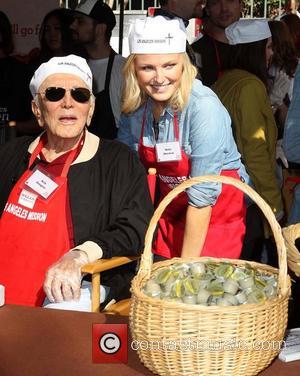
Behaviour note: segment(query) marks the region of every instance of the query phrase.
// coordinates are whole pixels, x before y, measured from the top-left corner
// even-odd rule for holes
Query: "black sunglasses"
[[[91,96],[91,92],[86,88],[80,88],[82,87],[76,88],[66,89],[62,87],[48,87],[45,91],[44,93],[40,93],[40,94],[44,94],[46,99],[52,102],[56,102],[62,99],[65,95],[66,91],[70,91],[72,98],[76,101],[80,103],[84,103],[88,102]]]

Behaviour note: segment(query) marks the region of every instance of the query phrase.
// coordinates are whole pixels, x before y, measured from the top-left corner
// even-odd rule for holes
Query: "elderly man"
[[[120,108],[122,84],[123,80],[122,69],[125,59],[111,48],[110,43],[112,32],[116,25],[116,19],[114,14],[110,7],[101,0],[88,0],[84,1],[80,1],[74,12],[74,21],[70,26],[73,32],[73,38],[84,47],[89,57],[88,62],[93,74],[94,80],[94,93],[96,97],[95,111],[90,128],[91,132],[101,137],[112,139],[116,138],[117,132],[117,126],[120,115]]]
[[[145,171],[135,154],[119,142],[100,139],[88,131],[94,109],[94,98],[92,94],[92,73],[85,60],[75,55],[53,58],[39,67],[31,80],[30,89],[33,97],[32,108],[37,121],[44,132],[36,139],[25,137],[6,144],[0,149],[0,174],[1,178],[0,197],[0,250],[1,254],[0,273],[0,283],[6,287],[6,303],[39,306],[43,304],[46,295],[51,303],[72,302],[63,308],[76,309],[80,304],[81,266],[98,259],[124,255],[137,255],[142,250],[145,231],[152,212]],[[102,279],[102,283],[115,294],[114,299],[122,297],[122,293],[128,295],[128,275],[123,268],[107,274]],[[89,291],[85,288],[81,296],[86,300]],[[89,300],[85,306],[77,309],[88,310]]]
[[[231,49],[225,35],[225,28],[239,20],[242,9],[242,0],[207,0],[205,11],[205,16],[203,19],[203,29],[199,39],[195,42],[192,45],[197,61],[199,64],[198,68],[200,71],[203,84],[209,86],[215,83],[218,78],[222,75],[223,66],[227,59],[230,58]]]

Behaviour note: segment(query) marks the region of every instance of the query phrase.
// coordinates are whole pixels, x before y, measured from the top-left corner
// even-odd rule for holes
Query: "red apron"
[[[289,188],[290,192],[294,192],[293,191],[298,183],[299,185],[300,183],[300,177],[298,176],[291,176],[286,178],[284,183],[286,184],[290,182],[296,183],[293,187]]]
[[[5,301],[9,304],[18,304],[32,306],[41,306],[45,298],[45,294],[42,287],[47,269],[73,246],[70,242],[66,219],[67,195],[67,175],[71,164],[77,152],[77,148],[71,151],[60,176],[52,178],[59,186],[46,201],[38,195],[32,210],[19,204],[19,198],[25,182],[32,173],[30,168],[44,146],[45,140],[41,139],[31,156],[28,167],[14,187],[11,192],[2,215],[0,222],[0,284],[4,285],[6,289]]]
[[[212,208],[211,218],[206,239],[200,256],[222,257],[231,258],[239,258],[241,252],[245,231],[245,218],[246,208],[244,200],[244,193],[233,187],[223,183],[221,192],[215,204]],[[157,239],[153,247],[153,253],[160,255],[167,258],[180,257],[182,248],[185,224],[186,212],[188,205],[188,197],[186,193],[182,192],[167,206],[160,219],[158,225]],[[145,119],[145,112],[144,114],[141,133],[139,143],[139,155],[142,162],[147,169],[151,167],[156,168],[159,183],[160,201],[177,185],[189,177],[191,168],[189,158],[181,147],[181,153],[182,157],[180,161],[164,162],[157,162],[156,158],[155,147],[145,147],[142,142],[144,133]],[[175,140],[179,142],[179,129],[177,113],[175,111],[174,116],[174,128]],[[228,176],[240,179],[236,170],[223,170],[220,175]]]

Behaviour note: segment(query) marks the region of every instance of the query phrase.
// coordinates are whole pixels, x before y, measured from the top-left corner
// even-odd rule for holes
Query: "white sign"
[[[8,17],[12,25],[12,29],[14,37],[15,49],[14,54],[27,54],[34,48],[39,47],[39,32],[41,24],[45,15],[51,10],[59,7],[59,0],[28,0],[24,1],[16,0],[1,0],[1,9]]]
[[[33,209],[34,206],[38,195],[32,192],[26,191],[28,190],[23,189],[21,192],[18,202],[20,204],[31,209]]]
[[[30,177],[26,180],[25,184],[30,188],[40,195],[46,199],[49,197],[52,192],[57,189],[58,185],[58,184],[42,172],[37,168]]]
[[[173,141],[175,142],[158,143],[155,145],[157,161],[158,162],[178,161],[181,160],[181,152],[180,145],[178,141]]]

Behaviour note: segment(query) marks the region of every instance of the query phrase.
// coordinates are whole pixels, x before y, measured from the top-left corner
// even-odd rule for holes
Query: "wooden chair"
[[[87,264],[81,268],[82,273],[87,273],[91,275],[92,283],[92,293],[91,312],[99,312],[100,306],[100,286],[101,280],[100,273],[107,270],[112,269],[119,266],[124,265],[137,260],[140,256],[133,256],[131,257],[124,256],[120,257],[113,257],[110,259],[102,259],[98,260],[93,263]],[[118,302],[107,305],[103,312],[111,314],[117,314],[127,316],[129,315],[130,303],[130,299],[125,299]],[[154,200],[155,186],[155,179],[156,171],[153,167],[148,170],[148,183],[150,194],[152,201]]]
[[[84,265],[81,269],[81,273],[87,273],[91,275],[92,285],[92,293],[91,312],[99,312],[100,308],[100,279],[101,281],[100,273],[107,270],[112,269],[119,266],[127,264],[136,260],[139,258],[138,256],[134,257],[113,257],[110,259],[101,259],[89,264]],[[129,311],[129,304],[123,301],[108,306],[106,311],[112,313],[118,313],[126,316]],[[125,299],[125,301],[129,301],[129,299]],[[124,304],[118,304],[122,302]]]

